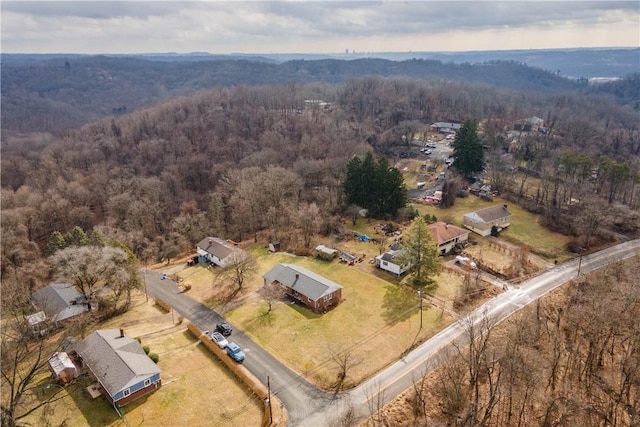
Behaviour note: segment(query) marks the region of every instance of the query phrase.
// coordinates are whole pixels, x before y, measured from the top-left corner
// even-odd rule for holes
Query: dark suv
[[[216,325],[216,330],[222,334],[224,336],[230,336],[232,332],[232,330],[231,326],[227,323],[221,323]]]

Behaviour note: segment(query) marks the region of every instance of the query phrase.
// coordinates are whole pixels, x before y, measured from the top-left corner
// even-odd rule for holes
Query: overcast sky
[[[640,2],[595,1],[591,2],[565,1],[402,1],[301,1],[287,2],[265,1],[246,2],[228,1],[191,2],[175,1],[9,1],[1,0],[2,53],[157,53],[161,52],[260,53],[342,53],[346,50],[362,52],[453,51],[582,47],[640,47]]]

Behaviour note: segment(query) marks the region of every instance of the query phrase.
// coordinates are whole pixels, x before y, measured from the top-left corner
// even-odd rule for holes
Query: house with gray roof
[[[75,346],[75,351],[81,359],[84,366],[88,368],[101,386],[101,391],[114,407],[120,407],[134,400],[158,389],[161,385],[160,370],[144,351],[138,341],[127,337],[122,329],[105,329],[96,331]]]
[[[430,125],[431,132],[445,134],[455,134],[463,126],[459,123],[445,122],[437,122]]]
[[[406,250],[395,244],[393,244],[389,251],[375,257],[375,263],[376,267],[399,276],[403,274],[411,268],[410,263],[403,262],[402,257]]]
[[[269,271],[263,275],[265,286],[269,284],[276,283],[283,287],[288,296],[302,303],[307,307],[317,313],[325,312],[337,306],[342,301],[342,286],[328,279],[305,268],[296,265],[283,263],[277,265]]]
[[[88,305],[85,297],[77,291],[73,285],[68,283],[53,283],[44,287],[33,293],[31,299],[34,306],[39,310],[44,312],[48,320],[56,324],[60,322],[88,311]]]
[[[499,232],[510,225],[509,219],[512,215],[507,208],[507,205],[496,205],[463,215],[463,225],[472,231],[482,236],[487,236],[491,234],[492,227],[496,227]]]
[[[197,252],[199,256],[207,261],[223,268],[224,268],[231,264],[239,256],[243,255],[244,252],[233,244],[221,239],[213,237],[206,237],[197,244]]]

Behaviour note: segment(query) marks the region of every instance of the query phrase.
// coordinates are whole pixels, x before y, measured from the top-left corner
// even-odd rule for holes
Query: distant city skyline
[[[216,54],[320,53],[417,52],[576,48],[583,47],[640,47],[640,1],[448,1],[383,1],[379,2],[357,1],[262,1],[246,2],[216,1],[200,2],[164,1],[1,1],[2,53],[51,53],[122,54],[175,52],[179,53],[206,52]]]

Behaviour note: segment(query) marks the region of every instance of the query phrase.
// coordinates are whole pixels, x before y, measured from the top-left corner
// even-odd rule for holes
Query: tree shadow
[[[305,317],[310,320],[319,319],[323,314],[316,313],[299,302],[295,300],[289,299],[287,301],[287,305]]]
[[[386,292],[383,299],[382,309],[383,307],[382,317],[388,325],[392,325],[408,319],[418,309],[419,303],[415,295],[399,286],[393,285],[389,285],[385,286]]]
[[[103,395],[93,399],[88,396],[85,390],[89,385],[95,382],[88,374],[84,374],[73,383],[66,387],[68,394],[73,400],[77,408],[83,415],[86,421],[87,425],[94,427],[114,424],[120,418],[116,411],[113,407]],[[124,407],[129,408],[139,405],[145,399],[144,397]]]

